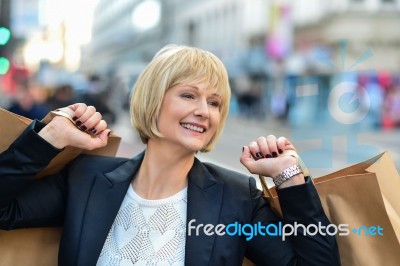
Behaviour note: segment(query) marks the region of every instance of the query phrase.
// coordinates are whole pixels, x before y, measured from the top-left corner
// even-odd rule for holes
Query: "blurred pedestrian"
[[[92,105],[104,116],[104,120],[108,122],[106,123],[112,124],[116,122],[117,117],[114,111],[110,106],[108,101],[110,97],[109,95],[108,86],[107,82],[98,75],[94,74],[89,76],[88,86],[86,91],[83,95],[83,101],[88,105]]]
[[[52,110],[56,109],[60,107],[67,106],[71,105],[76,102],[79,102],[75,95],[74,88],[71,86],[73,85],[65,84],[56,88],[53,95],[47,100],[47,104],[50,110]]]
[[[398,85],[390,88],[389,88],[387,93],[384,99],[383,106],[382,115],[382,119],[383,127],[387,129],[396,127],[400,127],[400,115],[399,117],[400,109],[400,85]]]
[[[285,137],[263,136],[243,147],[240,161],[251,173],[274,177],[283,213],[283,221],[275,215],[257,188],[255,179],[210,163],[203,163],[196,158],[197,152],[208,152],[213,148],[223,129],[228,112],[230,93],[227,73],[221,61],[209,52],[192,47],[168,45],[158,52],[136,82],[131,100],[131,119],[147,149],[132,159],[99,157],[82,155],[58,174],[34,181],[32,177],[67,145],[89,150],[105,146],[110,130],[92,105],[76,104],[69,107],[74,113],[75,125],[63,117],[56,117],[46,126],[36,121],[0,156],[0,225],[2,229],[63,225],[63,233],[60,246],[59,265],[212,265],[241,265],[245,255],[258,265],[339,265],[339,259],[335,237],[323,230],[309,236],[299,225],[299,236],[288,236],[285,241],[280,237],[242,230],[227,234],[222,227],[239,223],[245,228],[257,225],[278,227],[282,223],[292,224],[296,222],[308,226],[326,227],[329,223],[310,177],[305,177],[296,157],[277,155],[296,148]]]
[[[362,99],[360,103],[362,108],[366,110],[368,114],[365,122],[370,123],[372,128],[380,128],[382,125],[382,114],[384,95],[384,88],[379,84],[377,76],[373,74],[369,74],[361,74],[358,78],[358,93],[360,95],[359,99]]]
[[[23,85],[18,85],[16,91],[14,99],[8,109],[9,111],[22,116],[32,119],[37,119],[41,120],[48,113],[49,109],[43,103],[36,100],[32,91],[32,89]]]

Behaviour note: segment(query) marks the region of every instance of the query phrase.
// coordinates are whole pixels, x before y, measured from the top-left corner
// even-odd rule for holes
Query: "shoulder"
[[[93,155],[89,155],[81,154],[70,163],[68,169],[73,172],[78,171],[83,173],[86,172],[107,172],[112,170],[129,160],[128,158],[116,157],[99,156]]]
[[[222,167],[212,163],[205,162],[201,164],[205,165],[204,166],[208,171],[216,180],[225,184],[228,186],[236,188],[246,189],[247,192],[250,186],[255,186],[256,182],[254,178],[254,177],[246,175],[230,169]]]
[[[250,176],[245,175],[236,171],[223,167],[220,166],[213,163],[207,162],[202,162],[205,168],[206,167],[209,172],[217,177],[219,177],[223,179],[227,178],[230,179],[236,179],[240,180],[244,178],[249,178]]]
[[[262,197],[262,192],[258,189],[256,179],[252,176],[243,174],[233,170],[229,169],[210,163],[204,162],[206,163],[202,163],[212,177],[216,183],[222,184],[223,188],[223,198],[227,201],[229,206],[236,206],[233,208],[246,209],[252,213],[254,206],[259,206],[259,204],[263,204]],[[238,206],[245,206],[242,208]]]

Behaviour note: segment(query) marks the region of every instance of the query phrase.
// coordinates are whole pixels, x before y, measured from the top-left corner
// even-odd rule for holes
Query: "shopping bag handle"
[[[62,107],[64,108],[59,108],[53,111],[50,111],[42,120],[42,122],[46,123],[46,124],[50,122],[55,116],[62,116],[68,119],[75,125],[75,123],[72,118],[72,117],[75,112],[68,107]]]
[[[45,123],[46,124],[50,122],[55,116],[62,116],[68,119],[78,128],[79,128],[76,124],[76,122],[72,119],[74,112],[73,110],[68,107],[62,107],[64,108],[59,108],[53,111],[50,111],[41,121]],[[110,137],[119,137],[112,132],[114,131],[111,131]]]

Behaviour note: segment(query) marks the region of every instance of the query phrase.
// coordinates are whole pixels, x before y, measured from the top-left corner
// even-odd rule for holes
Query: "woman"
[[[221,133],[228,111],[230,92],[226,70],[220,60],[210,53],[196,48],[168,45],[159,51],[139,78],[134,88],[131,101],[132,121],[146,147],[145,151],[131,159],[88,156],[80,156],[59,173],[39,180],[32,180],[33,176],[67,145],[91,150],[106,145],[110,130],[94,107],[78,104],[70,106],[74,113],[75,125],[65,118],[56,116],[47,126],[35,121],[0,157],[1,228],[6,229],[40,226],[63,226],[59,255],[59,265],[226,265],[241,265],[244,255],[259,265],[337,265],[339,260],[335,238],[326,234],[287,236],[285,240],[280,236],[271,236],[248,232],[250,225],[277,226],[282,223],[292,223],[329,225],[329,221],[324,213],[316,191],[309,177],[304,177],[293,156],[277,156],[287,150],[296,149],[286,138],[271,135],[259,138],[243,148],[240,161],[251,173],[274,177],[282,176],[276,182],[284,217],[281,222],[261,196],[254,179],[212,164],[202,163],[195,157],[196,153],[210,151]],[[227,230],[240,224],[247,230]]]

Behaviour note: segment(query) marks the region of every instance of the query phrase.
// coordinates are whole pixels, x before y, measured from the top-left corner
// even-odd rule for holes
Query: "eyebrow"
[[[186,86],[193,88],[197,90],[199,90],[199,88],[197,86],[189,84],[186,84]],[[216,93],[213,93],[212,95],[217,97],[222,98],[222,96]]]

